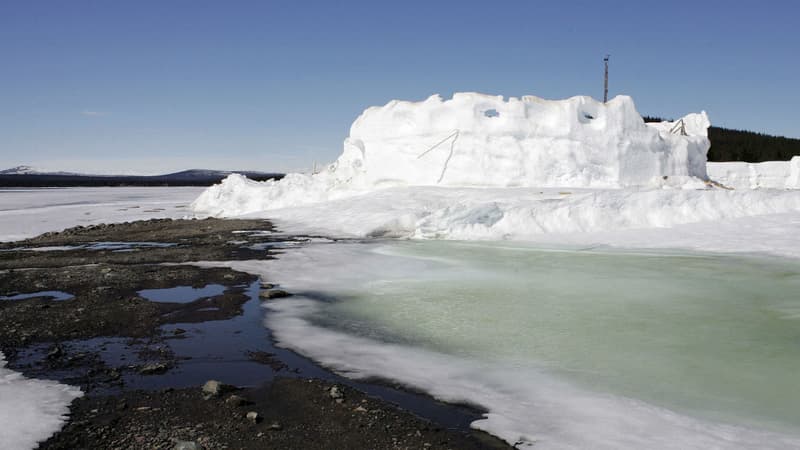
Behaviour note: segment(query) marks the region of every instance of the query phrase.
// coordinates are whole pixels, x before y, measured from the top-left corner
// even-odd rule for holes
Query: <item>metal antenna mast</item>
[[[604,59],[605,72],[604,75],[604,95],[603,100],[605,104],[608,100],[608,64],[610,55],[606,55]]]

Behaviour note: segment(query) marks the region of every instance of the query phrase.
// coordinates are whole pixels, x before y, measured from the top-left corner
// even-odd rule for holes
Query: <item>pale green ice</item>
[[[800,430],[800,262],[760,257],[599,251],[545,250],[514,244],[433,241],[390,243],[380,251],[393,255],[403,270],[387,270],[387,276],[335,292],[340,299],[325,304],[312,320],[318,324],[385,341],[397,342],[504,366],[539,369],[593,391],[633,398],[694,416],[731,423],[766,426],[773,429]]]

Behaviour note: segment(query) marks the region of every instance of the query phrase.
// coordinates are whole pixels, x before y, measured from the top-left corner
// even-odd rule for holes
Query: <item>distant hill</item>
[[[161,175],[147,176],[112,175],[97,175],[79,174],[64,172],[41,172],[28,166],[20,166],[0,171],[0,187],[76,187],[123,186],[209,186],[219,182],[232,173],[239,173],[253,180],[260,181],[283,178],[284,174],[247,171],[221,171],[196,169]]]
[[[794,156],[800,155],[800,139],[789,138],[748,131],[711,126],[708,131],[711,147],[708,153],[708,161],[713,162],[738,161],[750,162],[779,161],[788,161]],[[672,119],[664,119],[656,117],[644,116],[645,122],[658,122]]]
[[[44,172],[27,165],[21,165],[8,169],[0,170],[0,175],[28,175],[39,174],[62,175],[78,175],[80,174],[69,172]]]

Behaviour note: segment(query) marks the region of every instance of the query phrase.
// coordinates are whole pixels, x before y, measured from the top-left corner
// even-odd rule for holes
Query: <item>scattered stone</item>
[[[201,445],[194,441],[177,441],[173,449],[176,450],[202,450],[203,448]]]
[[[275,289],[270,289],[268,290],[261,290],[259,293],[259,297],[263,299],[271,299],[282,298],[290,296],[291,294],[283,290]]]
[[[268,365],[276,372],[287,369],[288,366],[279,359],[272,353],[260,351],[251,351],[247,353],[250,360],[263,364]]]
[[[162,362],[156,363],[151,363],[144,366],[139,369],[139,373],[143,375],[147,375],[162,374],[168,371],[172,366],[168,363]]]
[[[56,359],[62,356],[63,354],[63,349],[60,344],[56,344],[48,353],[47,355],[47,359]]]
[[[253,423],[258,423],[261,419],[260,415],[258,413],[254,411],[249,411],[251,412],[247,412],[246,416],[247,420],[248,420]]]
[[[246,404],[247,400],[242,397],[234,394],[230,396],[224,401],[228,404],[235,406],[241,406]]]
[[[275,422],[268,426],[269,431],[270,430],[276,430],[274,431],[280,430],[283,428],[281,424],[277,422]]]
[[[359,406],[354,409],[355,412],[367,412],[368,410],[362,406]]]
[[[187,332],[185,331],[187,330],[180,328],[176,328],[173,332],[174,335],[181,335]]]
[[[269,290],[275,288],[275,285],[271,283],[262,282],[261,284],[261,288],[265,290]]]
[[[344,399],[344,395],[338,387],[339,386],[332,386],[329,391],[329,395],[332,399],[337,400],[342,400]]]
[[[224,393],[233,390],[233,386],[227,385],[220,382],[216,380],[209,380],[203,385],[202,390],[205,395],[209,397],[214,397],[219,396]]]

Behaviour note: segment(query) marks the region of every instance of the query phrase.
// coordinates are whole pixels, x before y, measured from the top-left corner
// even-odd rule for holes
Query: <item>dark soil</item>
[[[508,448],[505,444],[485,434],[459,426],[443,426],[398,407],[387,399],[402,399],[416,411],[436,411],[431,417],[457,416],[461,424],[479,416],[480,412],[441,404],[427,397],[380,385],[366,385],[345,380],[288,351],[272,347],[259,316],[252,323],[242,322],[245,309],[252,315],[260,286],[279,287],[279,280],[265,280],[226,268],[202,268],[186,262],[274,258],[285,248],[300,244],[308,238],[277,235],[269,222],[258,220],[206,220],[156,220],[70,229],[0,246],[0,347],[11,368],[31,377],[53,379],[80,386],[87,395],[72,402],[70,418],[62,430],[40,445],[40,449],[108,448],[279,448],[283,449],[378,448]],[[208,369],[229,365],[229,373],[249,372],[247,388],[233,388],[219,396],[204,395],[200,381]],[[186,349],[210,344],[202,339],[215,339],[227,323],[239,328],[229,333],[231,345],[206,361],[184,355]],[[140,292],[146,289],[195,288],[210,292],[208,286],[217,286],[217,291],[178,301],[151,301]],[[258,413],[255,421],[247,418],[248,412]],[[29,293],[28,298],[2,299]]]

